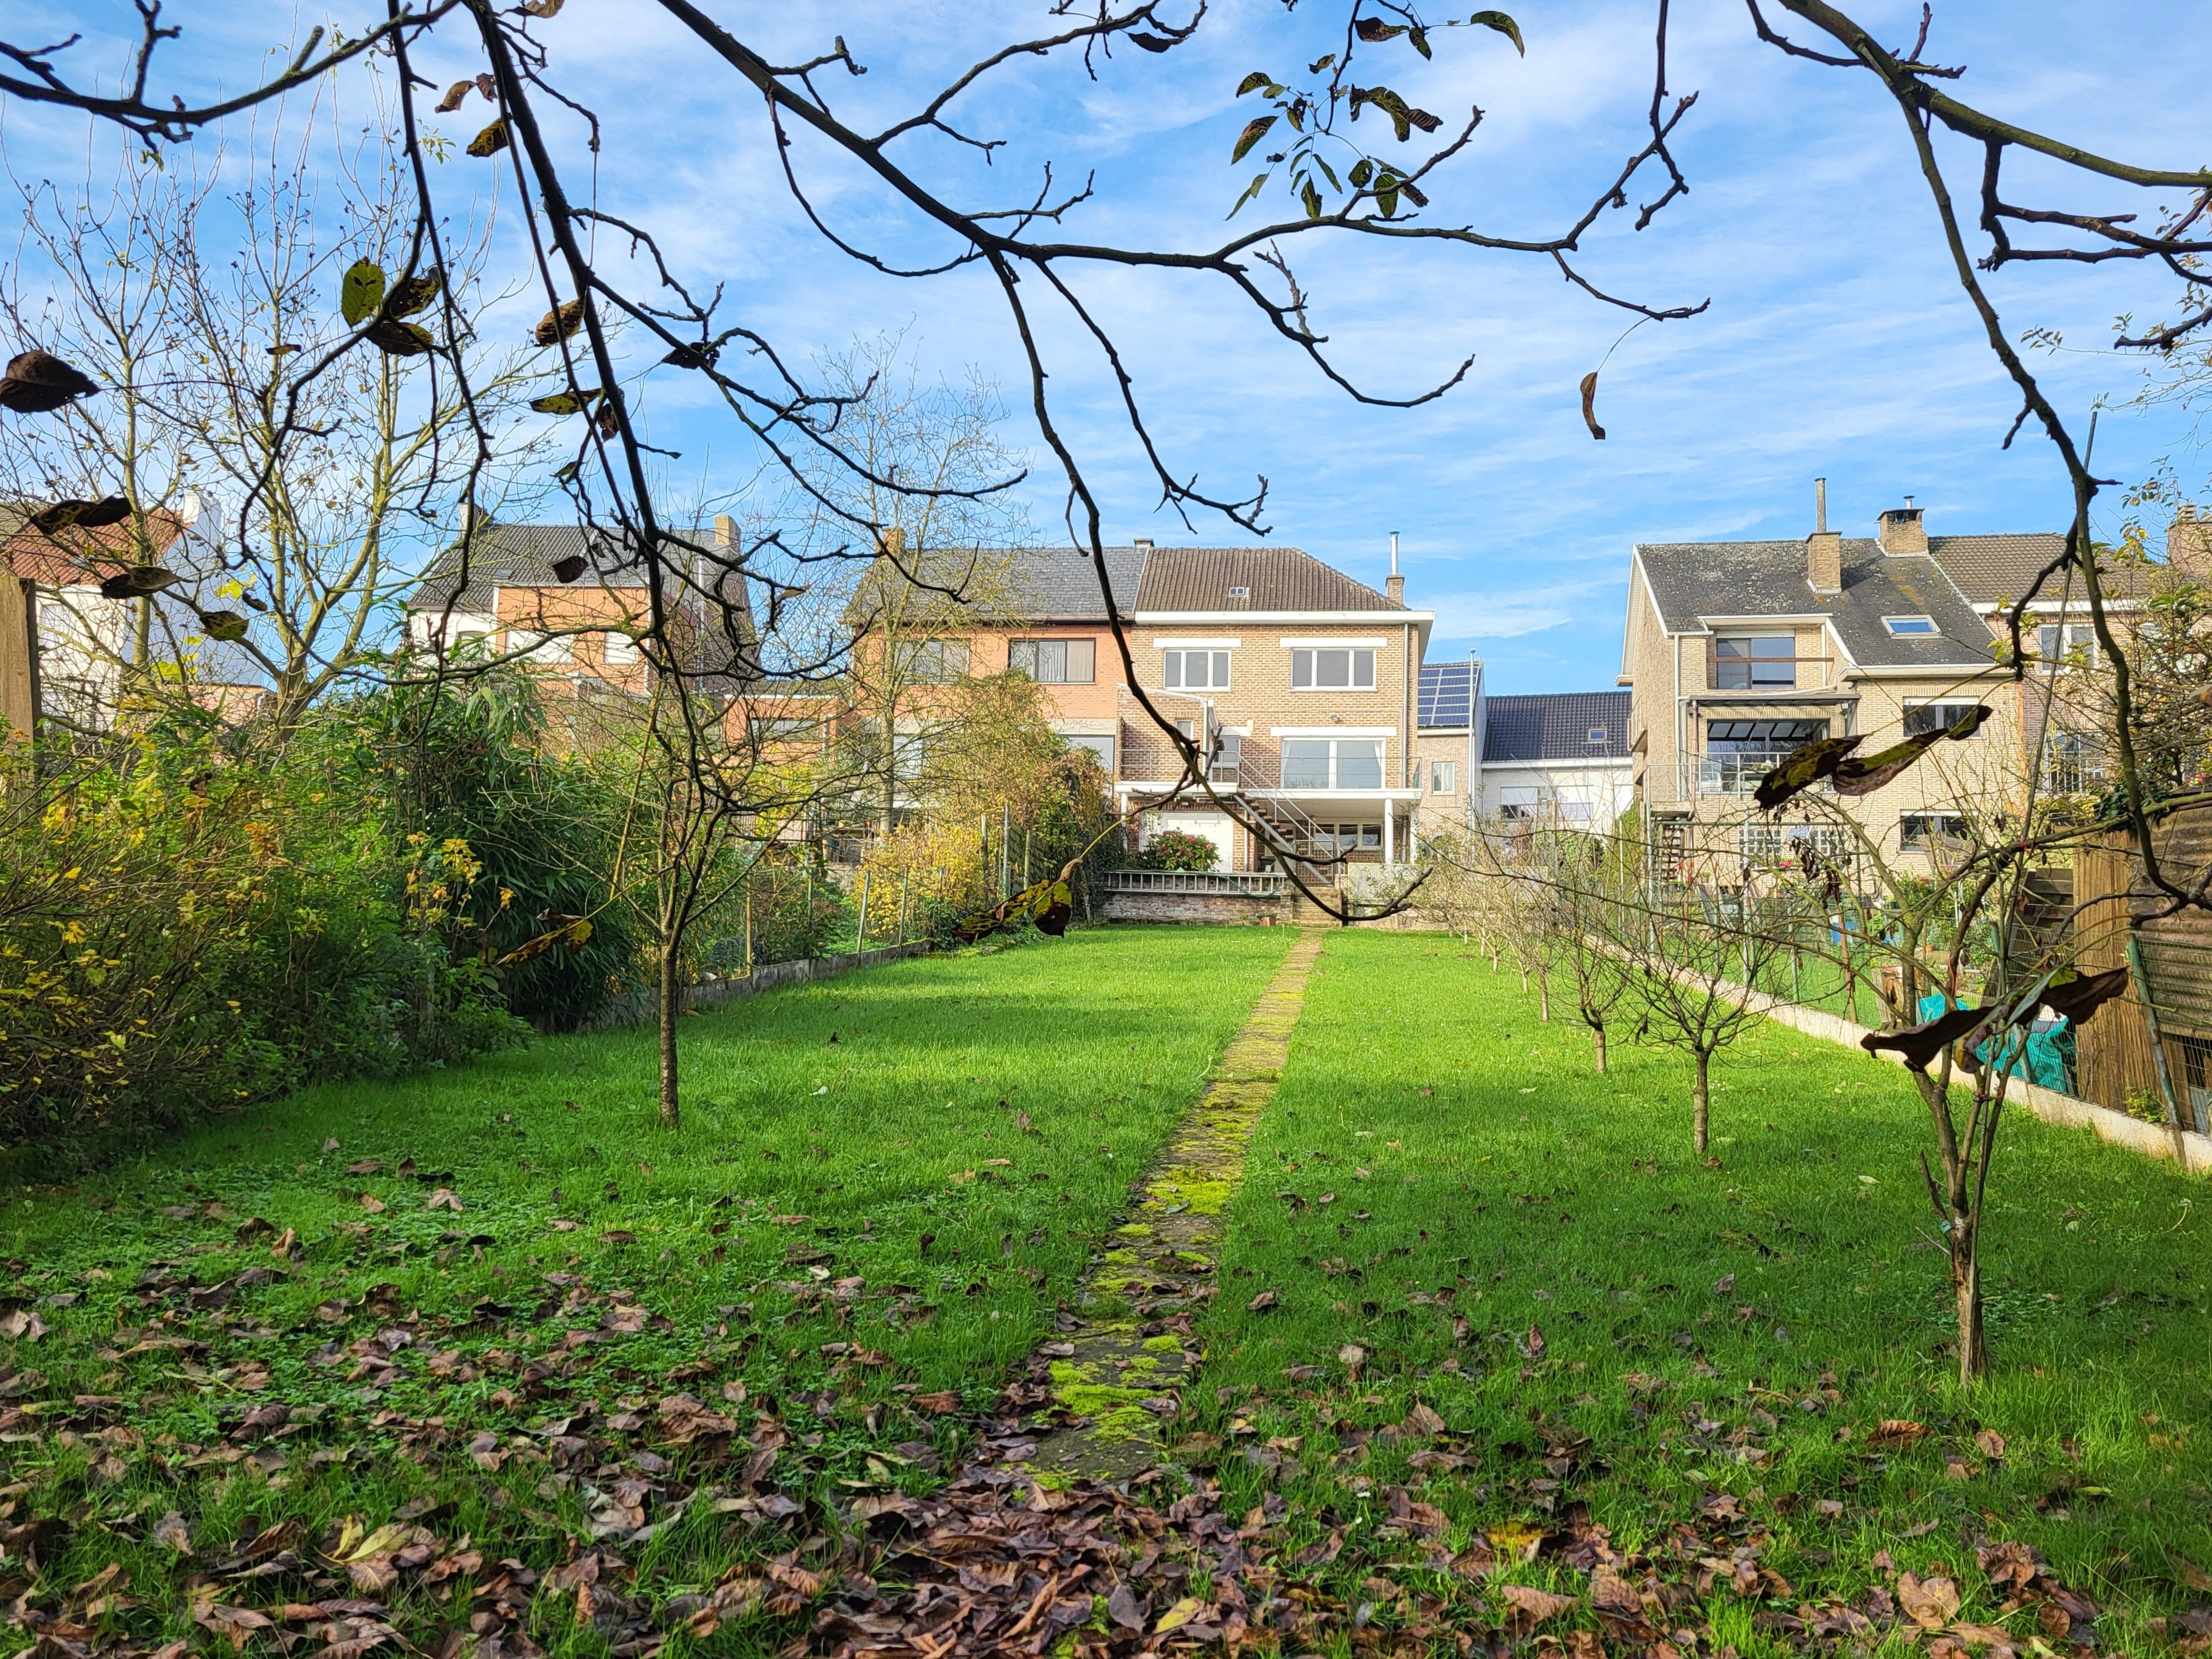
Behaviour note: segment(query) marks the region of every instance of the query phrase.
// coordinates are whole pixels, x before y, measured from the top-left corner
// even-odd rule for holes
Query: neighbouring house
[[[611,531],[578,525],[506,524],[487,518],[429,561],[406,602],[408,642],[428,650],[441,637],[448,652],[472,647],[487,654],[520,656],[546,688],[578,697],[607,693],[641,697],[651,690],[650,672],[638,645],[649,617],[649,595],[643,561]],[[743,670],[753,642],[751,615],[744,582],[732,573],[736,560],[734,520],[726,515],[687,534],[702,546],[729,550],[729,568],[710,572],[705,555],[692,555],[696,569],[672,599],[677,623],[701,658],[736,663],[722,672],[729,690],[749,678]],[[726,613],[710,616],[701,592],[721,593],[728,601]],[[728,644],[718,637],[731,627],[740,637]]]
[[[1765,773],[1796,748],[1820,737],[1864,734],[1869,752],[1988,704],[1995,714],[1972,739],[1941,744],[1900,779],[1863,798],[1833,798],[1887,853],[1909,863],[1931,856],[1962,829],[1963,803],[1997,804],[2017,793],[2025,781],[2022,699],[1999,658],[1996,617],[2061,552],[2063,538],[2045,533],[1929,536],[1923,511],[1909,502],[1881,513],[1875,537],[1846,538],[1827,528],[1824,482],[1816,494],[1815,528],[1802,540],[1638,544],[1632,562],[1620,684],[1628,690],[1634,795],[1649,814],[1670,870],[1736,867],[1743,858],[1775,856],[1799,835],[1843,841],[1841,830],[1772,823],[1753,817],[1749,797]],[[2047,648],[2084,616],[2077,591],[2067,612],[2063,587],[2038,603]]]
[[[250,653],[236,644],[210,639],[199,631],[182,599],[221,575],[213,543],[220,535],[219,519],[192,495],[177,507],[155,509],[138,520],[92,528],[72,526],[49,532],[31,523],[31,510],[19,505],[7,509],[0,528],[15,602],[1,608],[18,647],[0,656],[7,665],[7,726],[18,728],[41,719],[85,732],[107,730],[113,721],[134,664],[227,721],[250,718],[270,696],[266,677]],[[142,562],[175,572],[184,580],[144,605],[143,637],[140,599],[105,596],[101,584]]]
[[[1433,617],[1404,605],[1401,577],[1380,593],[1293,547],[1163,548],[1144,541],[1105,550],[1109,577],[1133,657],[1136,685],[1190,737],[1210,732],[1216,748],[1210,781],[1300,848],[1376,864],[1401,858],[1421,793],[1412,744],[1418,670]],[[1061,736],[1098,754],[1124,809],[1158,803],[1143,819],[1145,835],[1177,829],[1212,841],[1224,872],[1249,872],[1273,866],[1264,844],[1207,800],[1170,799],[1182,764],[1130,689],[1091,559],[1069,550],[1020,550],[993,562],[989,599],[941,619],[942,673],[1026,672],[1047,690]]]
[[[1483,664],[1473,659],[1425,664],[1420,670],[1417,763],[1425,792],[1418,824],[1420,834],[1464,833],[1476,818],[1494,823],[1547,823],[1598,832],[1607,831],[1632,799],[1632,759],[1629,751],[1630,694],[1621,691],[1494,696],[1488,693]]]

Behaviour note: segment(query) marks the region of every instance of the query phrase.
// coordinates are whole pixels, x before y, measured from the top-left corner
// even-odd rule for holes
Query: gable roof
[[[1408,609],[1293,546],[1157,548],[1145,562],[1135,609],[1148,613],[1285,612],[1300,611],[1404,612]]]
[[[51,536],[28,523],[29,511],[17,507],[9,514],[15,524],[3,545],[9,568],[19,577],[52,588],[97,584],[136,562],[136,528],[130,521],[90,529],[70,527]],[[186,531],[184,520],[178,513],[163,507],[146,514],[146,530],[154,544],[157,562],[169,553]]]
[[[1073,549],[1036,548],[1014,552],[1006,567],[1007,598],[1003,607],[1012,619],[1030,622],[1105,622],[1108,615],[1096,568],[1090,555]],[[1126,619],[1135,611],[1148,549],[1133,546],[1103,549],[1115,610]]]
[[[1632,693],[1625,690],[1595,692],[1513,696],[1486,699],[1482,754],[1483,763],[1610,760],[1626,761],[1630,753],[1627,733]],[[1602,731],[1602,742],[1590,742],[1590,732]]]
[[[1138,614],[1377,611],[1413,617],[1419,615],[1295,547],[1157,548],[1133,545],[1103,549],[1115,606],[1126,621]],[[1024,623],[1104,623],[1108,614],[1091,556],[1073,549],[1004,550],[1004,562],[987,586],[995,591],[973,607],[979,620]],[[861,586],[895,568],[885,559],[873,567]],[[856,602],[855,614],[866,611],[865,599]]]
[[[466,546],[457,539],[430,560],[407,602],[408,610],[489,609],[495,589],[503,586],[550,588],[642,587],[641,561],[608,529],[573,525],[510,525],[490,521],[477,525]],[[572,580],[564,582],[551,566],[574,556],[585,559],[585,568]],[[689,532],[693,539],[712,542],[713,531]],[[459,581],[465,565],[466,586]]]
[[[1990,629],[1942,565],[1932,555],[1885,555],[1874,538],[1842,539],[1842,592],[1816,595],[1807,579],[1806,546],[1802,540],[1638,544],[1636,552],[1665,629],[1674,634],[1711,632],[1707,619],[1820,616],[1826,617],[1852,661],[1862,666],[1944,668],[1987,665],[1992,659]],[[1884,617],[1929,617],[1940,630],[1938,635],[1900,637],[1889,633]]]

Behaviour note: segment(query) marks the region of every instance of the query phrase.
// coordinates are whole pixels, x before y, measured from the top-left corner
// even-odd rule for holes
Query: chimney
[[[1808,583],[1816,595],[1834,595],[1842,592],[1840,535],[1827,528],[1825,477],[1815,480],[1816,528],[1806,540]]]
[[[1137,548],[1151,550],[1155,547],[1154,538],[1145,537],[1134,537],[1133,540],[1133,545]]]
[[[1398,568],[1399,542],[1399,532],[1393,531],[1390,535],[1391,569],[1386,582],[1386,595],[1392,603],[1402,605],[1404,599],[1404,579]]]
[[[718,514],[714,520],[714,539],[717,548],[731,550],[737,544],[733,516],[727,514]]]
[[[2172,569],[2199,580],[2212,580],[2212,518],[2202,517],[2196,503],[2179,505],[2168,528],[2166,561]]]
[[[906,533],[901,526],[892,526],[882,530],[882,545],[884,551],[895,559],[903,556],[906,546]]]
[[[1911,496],[1907,496],[1905,507],[1886,510],[1881,514],[1878,541],[1885,556],[1926,555],[1929,549],[1922,510],[1914,506]]]

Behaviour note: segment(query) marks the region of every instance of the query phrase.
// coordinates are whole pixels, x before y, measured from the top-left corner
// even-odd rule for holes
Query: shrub
[[[1144,867],[1167,871],[1204,872],[1216,868],[1219,861],[1219,850],[1214,842],[1203,836],[1176,830],[1164,830],[1150,838],[1139,856]]]
[[[385,816],[346,787],[347,757],[304,733],[274,765],[225,756],[204,735],[156,730],[94,757],[47,757],[43,773],[14,765],[0,802],[0,1146],[82,1149],[116,1134],[174,1126],[326,1076],[389,1073],[457,1059],[518,1039],[489,975],[410,916],[404,897],[406,854]]]

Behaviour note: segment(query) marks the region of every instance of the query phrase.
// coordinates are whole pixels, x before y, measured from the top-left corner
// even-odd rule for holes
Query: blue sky
[[[1379,585],[1398,530],[1410,601],[1439,613],[1432,657],[1480,652],[1499,692],[1598,689],[1616,675],[1629,546],[1638,540],[1802,535],[1811,525],[1813,477],[1825,473],[1838,526],[1868,534],[1877,511],[1913,494],[1936,532],[2061,528],[2064,480],[2041,441],[1998,447],[2017,405],[1949,271],[1900,118],[1867,76],[1789,60],[1754,40],[1741,0],[1677,0],[1670,82],[1699,95],[1677,146],[1693,189],[1639,235],[1611,214],[1585,244],[1592,280],[1660,304],[1711,301],[1695,320],[1642,327],[1613,352],[1599,391],[1603,444],[1583,429],[1575,389],[1626,325],[1526,257],[1342,241],[1291,249],[1337,359],[1372,390],[1404,394],[1474,354],[1468,379],[1445,399],[1411,411],[1359,408],[1325,382],[1216,279],[1071,266],[1069,275],[1119,340],[1170,468],[1232,494],[1267,476],[1273,534]],[[827,248],[793,207],[762,139],[757,101],[644,0],[575,0],[541,30],[562,84],[605,118],[599,204],[653,228],[689,283],[725,284],[731,313],[797,358],[901,327],[928,367],[954,378],[977,367],[1026,404],[1016,340],[994,287],[971,271],[915,283],[883,278]],[[1074,61],[1021,62],[955,109],[965,131],[1007,142],[991,163],[941,141],[902,140],[917,171],[978,206],[1025,197],[1048,160],[1062,179],[1095,173],[1095,196],[1069,219],[1070,239],[1205,247],[1252,169],[1228,166],[1229,146],[1250,111],[1231,95],[1248,69],[1285,73],[1324,50],[1331,8],[1224,0],[1190,45],[1164,57],[1126,52],[1087,80]],[[1454,30],[1431,66],[1393,60],[1393,83],[1447,118],[1478,103],[1486,119],[1430,213],[1437,221],[1538,234],[1573,214],[1635,145],[1650,87],[1649,5],[1590,0],[1518,8],[1527,58],[1487,31]],[[1958,0],[1939,9],[1929,56],[1971,66],[1964,94],[2007,118],[2147,164],[2212,160],[2201,89],[2212,76],[2212,38],[2196,4]],[[994,45],[1051,27],[1042,3],[711,6],[771,55],[811,56],[841,32],[870,74],[820,81],[857,123],[891,117]],[[1995,279],[2012,331],[2055,326],[2077,348],[2047,362],[2051,386],[2069,410],[2130,390],[2137,367],[2105,349],[2114,313],[2163,312],[2172,288],[2144,270],[2037,266]],[[1037,294],[1057,410],[1105,504],[1109,537],[1176,543],[1247,539],[1218,519],[1187,532],[1157,504],[1097,357]],[[646,382],[645,416],[690,488],[735,490],[751,471],[744,437],[679,374]],[[188,27],[187,79],[239,84],[264,41],[284,41],[325,14],[310,7],[181,0],[166,13]],[[801,141],[794,161],[839,230],[900,259],[945,247],[853,168]],[[2106,416],[2098,441],[2100,470],[2132,482],[2184,441],[2183,418],[2169,411]],[[124,5],[9,0],[10,39],[90,25],[89,61],[117,65]],[[82,130],[20,109],[6,116],[12,164],[83,167]],[[1917,0],[1858,0],[1854,11],[1901,46],[1917,25]],[[425,54],[441,81],[481,68],[458,27]],[[1041,450],[1030,492],[1037,526],[1058,528],[1060,490]],[[2081,210],[2147,205],[2075,181],[2057,199]],[[459,199],[490,171],[457,157],[438,179]],[[1954,184],[1971,191],[1978,160],[1954,146]],[[474,102],[449,128],[464,141],[479,120]],[[356,3],[328,11],[342,25],[373,15]],[[573,185],[591,172],[572,132]]]

